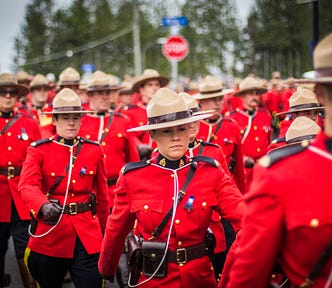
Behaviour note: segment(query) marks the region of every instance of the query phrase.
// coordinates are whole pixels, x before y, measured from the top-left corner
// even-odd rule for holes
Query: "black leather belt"
[[[22,168],[20,167],[7,166],[9,167],[4,168],[6,167],[0,167],[0,174],[8,177],[9,179],[20,175]]]
[[[113,177],[115,178],[111,178],[107,179],[107,184],[108,186],[112,186],[115,185],[118,179],[117,177]]]
[[[82,213],[87,211],[91,211],[92,209],[91,204],[88,202],[84,202],[80,203],[69,203],[69,204],[65,206],[64,213],[64,214],[75,215],[79,213]]]
[[[196,259],[201,258],[207,255],[207,247],[206,243],[203,243],[199,245],[186,248],[179,248],[174,251],[170,250],[168,252],[167,257],[167,261],[171,263],[184,264],[188,262],[189,261]]]

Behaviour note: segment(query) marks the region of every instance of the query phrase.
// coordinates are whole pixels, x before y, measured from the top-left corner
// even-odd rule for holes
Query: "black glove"
[[[153,150],[152,147],[146,144],[139,144],[137,147],[138,152],[141,160],[144,161],[142,160],[147,160],[149,159],[151,155]]]
[[[57,222],[60,216],[62,209],[62,208],[59,204],[55,203],[49,203],[42,205],[41,210],[41,211],[44,218],[44,222],[47,224],[51,225],[55,225]]]
[[[112,284],[114,281],[114,275],[112,276],[108,276],[101,274],[100,275],[102,279],[110,281]]]
[[[254,159],[248,156],[244,156],[244,164],[245,168],[253,168],[255,164],[255,163]]]

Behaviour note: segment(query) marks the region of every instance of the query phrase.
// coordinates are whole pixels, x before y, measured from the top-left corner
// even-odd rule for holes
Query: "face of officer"
[[[78,134],[81,124],[81,115],[79,114],[58,114],[60,115],[54,117],[54,124],[56,127],[57,134],[62,137],[69,140],[74,139]]]
[[[178,126],[161,129],[151,131],[150,134],[153,140],[156,141],[159,150],[162,155],[168,159],[173,161],[178,160],[183,157],[188,147],[189,143],[189,124],[181,125]]]
[[[102,90],[100,91],[92,91],[88,92],[88,94],[90,98],[90,105],[91,109],[96,111],[99,112],[105,112],[110,110],[112,102],[116,102],[116,98],[114,96],[113,91],[109,90]]]
[[[48,97],[48,91],[47,87],[36,87],[31,89],[32,101],[33,105],[36,106],[41,107],[45,105],[47,101]]]
[[[199,121],[195,121],[197,122],[190,123],[189,126],[189,133],[190,131],[189,139],[189,143],[193,142],[196,138],[197,135],[199,131]]]
[[[0,111],[3,112],[9,112],[13,111],[14,108],[17,100],[17,91],[15,88],[7,87],[1,87],[0,90]]]
[[[214,110],[213,115],[211,118],[217,118],[220,116],[223,103],[223,96],[219,96],[219,97],[204,99],[199,100],[199,103],[202,111]]]
[[[294,119],[300,116],[303,116],[308,118],[314,121],[315,122],[317,122],[317,120],[319,112],[316,110],[310,110],[312,111],[308,110],[310,111],[300,111],[296,113],[294,113]]]
[[[329,136],[332,137],[332,84],[325,84],[327,85],[321,84],[316,84],[314,90],[315,93],[317,97],[318,102],[324,106],[325,113],[326,117],[326,123],[324,132]]]
[[[146,104],[148,104],[152,98],[155,93],[159,90],[160,86],[160,82],[157,80],[149,80],[151,81],[147,81],[144,85],[140,87],[139,92],[142,96],[143,102]]]
[[[132,94],[123,94],[119,96],[121,103],[122,106],[127,106],[132,104],[133,100],[132,97],[133,99],[132,95],[133,96]]]
[[[257,109],[258,108],[259,100],[259,95],[261,95],[256,92],[258,91],[253,90],[251,91],[249,91],[242,95],[243,105],[245,109],[246,110],[253,111]]]

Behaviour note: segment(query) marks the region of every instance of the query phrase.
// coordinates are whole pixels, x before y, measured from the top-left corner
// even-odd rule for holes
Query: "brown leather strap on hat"
[[[167,256],[167,261],[171,263],[184,264],[192,260],[207,256],[207,249],[208,249],[206,244],[205,242],[196,246],[192,246],[187,248],[179,248],[173,251],[169,250]]]
[[[80,203],[69,203],[69,204],[65,206],[64,213],[64,214],[75,215],[79,213],[84,213],[82,212],[90,211],[92,210],[91,203],[87,202],[84,202]]]
[[[16,176],[19,176],[22,169],[21,167],[16,167],[10,166],[8,167],[0,167],[0,174],[9,177],[7,178],[12,178]]]

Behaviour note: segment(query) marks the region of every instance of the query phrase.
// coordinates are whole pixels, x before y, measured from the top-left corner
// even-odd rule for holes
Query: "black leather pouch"
[[[166,242],[144,241],[142,244],[143,265],[143,269],[142,271],[144,275],[148,277],[152,276],[160,264],[166,249]],[[162,278],[166,276],[167,270],[167,256],[166,256],[162,264],[158,270],[154,277],[158,278]]]

